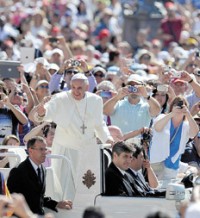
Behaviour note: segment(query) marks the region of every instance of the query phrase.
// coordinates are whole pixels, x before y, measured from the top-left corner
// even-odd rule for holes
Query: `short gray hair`
[[[36,142],[39,142],[46,143],[45,139],[43,137],[39,136],[35,136],[31,138],[30,138],[27,143],[27,149],[32,148],[33,148]]]
[[[127,153],[133,153],[133,150],[130,144],[126,142],[122,141],[115,143],[112,149],[112,154],[115,153],[119,156],[120,154],[124,152]]]

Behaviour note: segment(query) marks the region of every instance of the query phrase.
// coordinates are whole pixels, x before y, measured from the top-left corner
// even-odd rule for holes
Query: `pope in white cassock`
[[[79,148],[91,144],[96,145],[96,136],[104,143],[112,143],[113,140],[105,123],[103,120],[103,105],[102,98],[95,94],[88,92],[89,83],[87,78],[83,73],[78,73],[73,76],[71,80],[71,90],[66,92],[59,93],[52,97],[51,100],[44,105],[40,105],[37,109],[36,116],[40,121],[56,122],[57,126],[51,154],[59,154],[64,155],[72,162],[72,172],[67,176],[66,163],[57,162],[54,166],[64,192],[64,197],[66,197],[73,200],[74,198],[76,187],[76,176],[79,163]],[[66,180],[71,174],[69,184],[66,188]]]

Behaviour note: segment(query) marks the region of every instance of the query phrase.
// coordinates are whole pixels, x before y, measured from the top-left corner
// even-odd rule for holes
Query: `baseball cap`
[[[197,47],[198,43],[198,40],[192,37],[190,37],[186,40],[186,44],[189,45],[196,45]]]
[[[54,63],[50,63],[48,67],[48,70],[50,70],[50,69],[58,71],[60,69],[58,65]]]
[[[175,9],[176,7],[174,3],[172,2],[166,2],[165,5],[166,8],[169,9]]]
[[[172,80],[173,85],[174,84],[177,83],[181,83],[185,84],[186,82],[186,81],[176,78]]]
[[[47,84],[48,86],[49,82],[46,80],[42,80],[38,81],[38,83],[36,84],[36,88],[37,88],[42,84]]]
[[[53,33],[59,33],[61,30],[59,26],[54,26],[51,31]]]
[[[104,68],[100,67],[95,67],[92,69],[92,73],[93,75],[98,72],[102,72],[105,76],[106,73],[106,70]]]
[[[138,51],[137,58],[139,61],[141,57],[142,59],[142,56],[147,55],[151,57],[152,57],[152,53],[149,51],[145,49],[141,49]]]
[[[110,36],[110,31],[107,29],[102,29],[99,33],[98,38],[101,39],[105,38]]]
[[[143,79],[140,75],[136,74],[131,74],[127,80],[127,84],[131,82],[136,82],[134,83],[141,84],[143,81]]]
[[[60,55],[62,58],[64,56],[63,51],[60,49],[56,48],[52,50],[51,55],[56,54],[56,53]]]
[[[36,64],[40,63],[41,64],[42,64],[46,67],[50,66],[49,65],[48,61],[43,57],[38,57],[40,58],[36,58],[34,62]]]

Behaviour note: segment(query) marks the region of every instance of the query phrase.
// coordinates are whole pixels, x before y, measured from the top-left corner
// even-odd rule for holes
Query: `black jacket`
[[[128,178],[125,178],[121,172],[119,170],[114,164],[113,161],[106,170],[105,177],[105,195],[110,196],[138,196],[138,193],[136,189],[135,190],[135,185],[130,176],[128,175],[127,174]]]
[[[53,200],[49,197],[44,197],[46,184],[46,172],[45,168],[42,168],[43,173],[44,177],[42,184],[40,183],[39,182],[37,175],[28,157],[27,159],[20,164],[17,168],[13,168],[10,172],[7,182],[7,184],[8,188],[11,193],[19,193],[23,194],[27,202],[27,203],[32,211],[34,213],[42,215],[44,214],[44,208],[42,207],[46,207],[51,209],[57,211],[56,206],[58,202]]]

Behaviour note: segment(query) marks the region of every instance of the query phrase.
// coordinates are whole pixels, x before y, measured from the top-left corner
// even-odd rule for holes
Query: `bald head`
[[[122,141],[123,139],[123,134],[120,128],[116,126],[108,126],[108,128],[110,132],[110,133],[113,138],[115,142]]]

